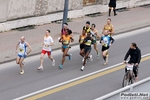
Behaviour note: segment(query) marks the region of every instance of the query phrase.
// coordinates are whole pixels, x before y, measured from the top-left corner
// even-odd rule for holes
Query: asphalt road
[[[48,87],[56,86],[56,87],[46,92],[40,93],[38,94],[40,95],[35,94],[35,97],[39,98],[39,100],[92,100],[96,98],[111,92],[117,89],[121,88],[122,79],[124,74],[124,70],[122,66],[123,65],[120,65],[114,69],[109,69],[103,72],[99,71],[98,75],[93,76],[89,76],[85,78],[79,79],[71,83],[57,87],[56,85],[69,80],[86,75],[93,72],[107,68],[122,62],[125,54],[129,48],[130,44],[130,43],[135,42],[137,43],[142,52],[142,55],[147,54],[149,53],[150,49],[150,44],[149,40],[150,34],[149,35],[150,29],[150,27],[138,30],[114,36],[114,37],[116,41],[115,42],[110,49],[109,64],[106,66],[103,65],[104,62],[102,58],[96,59],[96,53],[93,48],[91,54],[93,55],[93,59],[95,59],[91,62],[88,62],[83,73],[80,69],[82,65],[82,59],[79,55],[79,46],[75,46],[71,48],[69,52],[73,54],[73,58],[70,62],[66,57],[66,61],[61,71],[58,67],[61,61],[61,50],[53,51],[52,54],[56,61],[56,66],[54,67],[51,66],[51,61],[49,61],[45,55],[44,64],[44,70],[42,71],[37,71],[37,66],[38,68],[40,63],[39,61],[40,55],[26,58],[25,74],[20,76],[19,71],[20,71],[19,66],[15,64],[15,61],[9,63],[3,64],[0,65],[0,100],[10,100],[27,95],[28,94],[44,89],[48,89]],[[149,76],[150,75],[149,70],[149,59],[148,59],[140,63],[140,65],[139,80],[143,79]],[[26,100],[35,100],[32,98],[26,97]],[[99,46],[99,50],[101,50],[101,45],[97,45]]]

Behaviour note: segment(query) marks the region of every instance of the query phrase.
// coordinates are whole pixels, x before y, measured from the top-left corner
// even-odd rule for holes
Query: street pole
[[[70,0],[65,0],[64,6],[63,19],[62,27],[63,29],[63,25],[66,21],[67,23],[68,10],[68,1]]]

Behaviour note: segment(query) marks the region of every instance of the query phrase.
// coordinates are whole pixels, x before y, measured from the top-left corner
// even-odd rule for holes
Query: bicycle
[[[124,87],[128,85],[133,84],[135,80],[135,76],[133,72],[133,68],[134,64],[130,64],[126,63],[126,68],[127,70],[124,76],[122,84],[122,87]]]

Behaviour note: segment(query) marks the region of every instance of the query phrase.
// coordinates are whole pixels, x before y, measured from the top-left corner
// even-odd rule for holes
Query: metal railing
[[[146,78],[138,82],[133,84],[120,89],[105,95],[94,100],[119,100],[120,96],[120,93],[123,92],[137,92],[141,91],[141,87],[142,89],[142,91],[146,92],[150,92],[150,77]],[[146,86],[145,87],[145,88],[142,87]]]

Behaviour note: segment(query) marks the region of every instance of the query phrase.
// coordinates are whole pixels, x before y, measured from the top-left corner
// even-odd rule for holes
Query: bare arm
[[[112,24],[112,31],[110,33],[112,36],[114,33],[114,26]]]
[[[19,43],[21,42],[19,41],[16,46],[16,54],[17,52]]]
[[[81,40],[81,34],[79,37],[79,44]]]
[[[71,42],[75,41],[74,40],[71,36]]]
[[[63,41],[63,37],[61,35],[61,39],[60,37],[59,42],[62,42]]]
[[[31,46],[27,43],[26,44],[29,49],[29,52],[28,50],[27,55],[32,51],[32,50]]]

